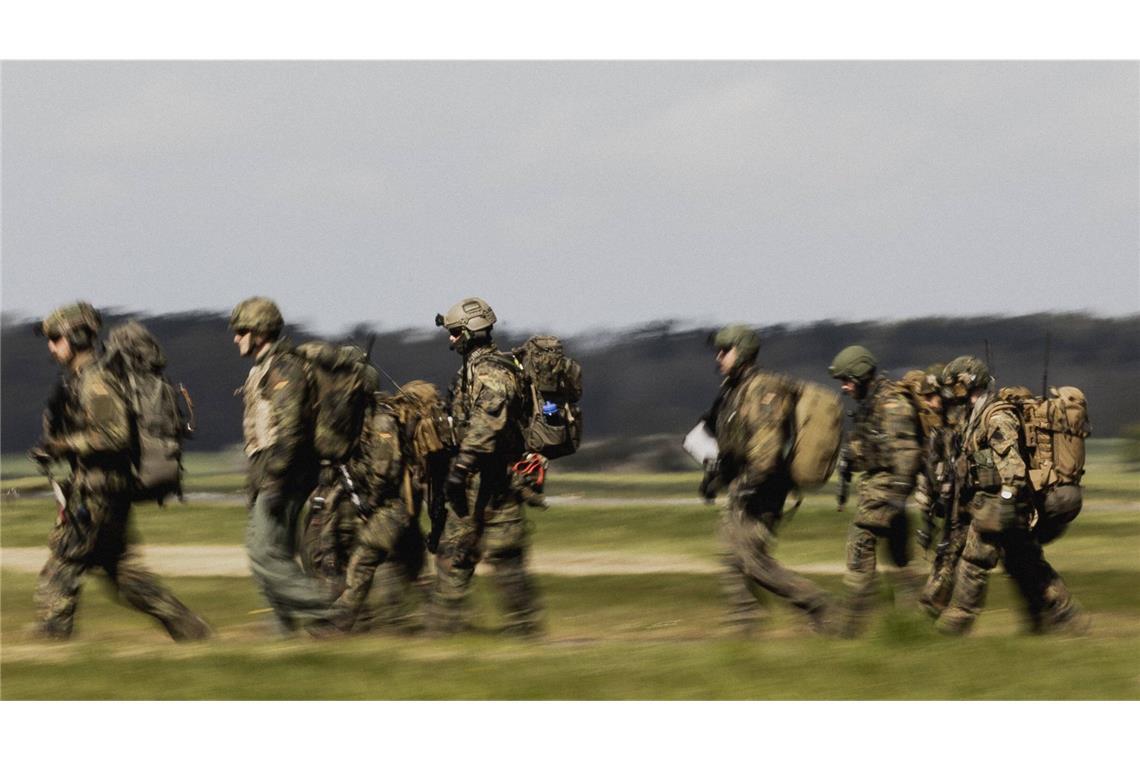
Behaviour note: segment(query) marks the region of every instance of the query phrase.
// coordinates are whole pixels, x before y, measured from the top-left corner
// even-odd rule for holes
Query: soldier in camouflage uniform
[[[250,509],[246,538],[253,576],[274,612],[279,634],[290,635],[300,623],[317,630],[328,625],[331,600],[316,580],[305,575],[296,560],[296,522],[303,503],[316,484],[319,465],[313,446],[311,383],[302,359],[292,351],[292,343],[280,334],[285,324],[277,307],[270,299],[254,297],[237,304],[229,321],[240,354],[254,361],[242,390],[245,407],[243,425],[246,455],[249,459],[248,485]]]
[[[880,540],[886,541],[894,567],[895,585],[904,598],[917,593],[923,580],[909,565],[909,533],[905,503],[914,488],[922,457],[916,411],[901,388],[884,376],[876,376],[877,361],[868,349],[858,345],[845,348],[836,356],[829,368],[830,375],[840,381],[843,392],[857,401],[853,431],[848,446],[853,470],[863,472],[858,484],[859,503],[847,539],[847,570],[843,580],[848,592],[846,615],[838,631],[841,636],[852,637],[860,632],[875,592],[876,578],[876,550]]]
[[[101,318],[89,304],[82,302],[62,307],[43,320],[37,331],[47,337],[50,354],[66,370],[44,416],[44,434],[40,445],[29,453],[46,469],[55,459],[69,462],[72,478],[62,486],[66,496],[49,538],[50,557],[37,579],[36,602],[40,619],[37,633],[53,639],[71,636],[83,573],[96,566],[103,569],[123,600],[158,620],[174,640],[206,639],[211,633],[208,625],[184,605],[147,570],[131,545],[129,520],[131,503],[131,427],[128,404],[118,379],[99,362],[94,348]]]
[[[525,498],[511,467],[525,455],[521,428],[524,400],[521,373],[512,358],[498,352],[490,334],[496,318],[486,301],[467,297],[436,318],[436,324],[449,330],[451,349],[463,355],[463,363],[451,387],[450,413],[454,422],[458,446],[446,482],[447,502],[453,514],[448,517],[438,550],[436,576],[428,618],[429,629],[436,633],[459,631],[466,625],[465,603],[476,564],[484,556],[490,564],[506,615],[505,632],[526,636],[538,635],[540,610],[535,586],[525,567],[530,543],[525,520]]]
[[[1056,630],[1083,631],[1088,622],[1062,580],[1045,559],[1041,548],[1031,533],[1030,521],[1033,512],[1027,482],[1028,467],[1020,449],[1021,423],[1013,406],[999,398],[986,364],[973,357],[963,356],[950,361],[942,373],[943,394],[967,411],[954,466],[958,485],[958,509],[970,515],[965,544],[955,572],[951,599],[937,620],[936,627],[946,634],[964,634],[970,630],[983,605],[989,574],[1000,559],[1025,600],[1033,632]]]
[[[782,457],[788,437],[788,420],[792,415],[798,390],[795,380],[757,370],[755,364],[760,342],[756,332],[744,325],[730,325],[717,332],[713,338],[718,368],[725,379],[705,423],[717,438],[719,456],[714,469],[706,473],[700,488],[701,495],[711,501],[720,487],[727,485],[728,499],[720,514],[719,532],[724,551],[722,555],[722,582],[731,603],[726,623],[733,633],[750,635],[764,613],[758,597],[761,589],[783,598],[806,614],[814,631],[825,632],[831,604],[826,593],[811,581],[781,565],[772,556],[787,494],[793,486]]]
[[[337,627],[347,632],[357,624],[375,578],[380,591],[382,621],[405,628],[410,624],[399,612],[405,604],[410,585],[417,579],[425,563],[424,540],[418,522],[422,502],[433,491],[433,476],[440,463],[446,465],[447,452],[437,438],[431,454],[418,452],[419,443],[416,439],[422,410],[438,410],[442,404],[435,386],[421,380],[404,384],[396,397],[381,395],[365,423],[360,455],[353,463],[357,482],[364,484],[367,502],[364,513],[356,516],[354,546],[348,561],[345,588],[334,605]]]

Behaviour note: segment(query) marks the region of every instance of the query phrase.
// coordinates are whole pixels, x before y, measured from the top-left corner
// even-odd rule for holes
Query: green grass
[[[715,627],[721,608],[714,578],[678,575],[538,578],[547,609],[548,637],[538,644],[505,640],[494,634],[498,619],[484,579],[477,580],[477,631],[451,639],[435,640],[373,634],[335,641],[273,641],[264,636],[260,602],[249,579],[215,578],[171,579],[171,588],[215,625],[221,635],[209,644],[172,645],[146,617],[116,605],[101,580],[88,580],[74,641],[49,645],[29,639],[21,629],[31,618],[32,576],[4,573],[2,696],[7,699],[688,699],[1137,699],[1140,695],[1139,617],[1132,601],[1119,595],[1118,584],[1134,586],[1140,576],[1133,572],[1114,581],[1099,574],[1073,573],[1069,580],[1076,594],[1097,610],[1098,629],[1090,638],[1034,637],[1020,633],[1009,582],[995,577],[987,610],[972,638],[944,640],[916,615],[880,608],[868,636],[852,642],[808,637],[793,611],[773,604],[771,618],[760,637],[745,641],[725,636]],[[838,579],[821,578],[823,584],[837,591]]]

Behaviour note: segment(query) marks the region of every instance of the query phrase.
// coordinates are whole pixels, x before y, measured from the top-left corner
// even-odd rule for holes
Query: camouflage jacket
[[[853,470],[864,472],[867,477],[889,475],[891,490],[905,496],[914,489],[916,477],[922,464],[922,452],[919,441],[919,424],[914,407],[904,392],[886,377],[880,376],[872,381],[864,398],[860,401],[854,416],[854,424],[849,443]]]
[[[283,338],[275,342],[266,353],[258,358],[251,369],[242,390],[245,405],[243,421],[245,452],[250,459],[250,484],[255,490],[271,482],[302,479],[313,471],[316,461],[313,449],[312,385],[303,360],[294,352],[288,339]]]
[[[113,374],[93,357],[76,370],[64,373],[43,417],[44,439],[50,439],[71,465],[75,482],[94,490],[117,492],[128,490],[130,485],[130,457],[131,435],[129,407],[120,384]]]
[[[797,390],[796,382],[782,375],[760,372],[751,366],[724,379],[716,405],[714,430],[721,456],[723,474],[739,488],[754,488],[773,473],[784,469],[783,453],[789,434],[789,422],[794,407]]]
[[[410,500],[410,494],[405,493],[412,485],[409,474],[406,470],[406,461],[398,416],[392,408],[380,401],[366,418],[362,432],[359,454],[353,461],[354,475],[358,482],[363,483],[371,508],[375,509],[399,499]]]
[[[1012,405],[997,399],[997,394],[986,394],[975,403],[962,435],[962,447],[957,463],[957,470],[968,493],[977,492],[997,493],[1003,486],[1007,486],[1017,498],[1027,483],[1027,466],[1019,446],[1021,424]]]
[[[451,388],[451,411],[458,437],[457,462],[480,469],[480,463],[495,460],[497,466],[510,464],[521,458],[524,452],[521,428],[524,401],[521,377],[512,359],[498,352],[493,344],[477,347],[468,354]]]

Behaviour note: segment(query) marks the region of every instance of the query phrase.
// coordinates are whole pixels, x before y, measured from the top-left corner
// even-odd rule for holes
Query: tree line
[[[987,344],[998,385],[1025,385],[1040,393],[1047,333],[1050,337],[1048,384],[1077,386],[1086,391],[1095,437],[1116,437],[1140,420],[1140,315],[1108,319],[1079,313],[958,318],[935,317],[892,322],[819,322],[799,325],[779,324],[761,327],[760,366],[836,387],[826,369],[833,356],[847,344],[862,343],[878,357],[882,370],[894,376],[966,353],[984,358]],[[582,363],[585,388],[582,404],[586,443],[602,444],[614,462],[636,455],[621,443],[684,434],[707,408],[719,384],[707,338],[711,330],[662,321],[602,335],[562,335],[568,351]],[[249,361],[239,357],[227,327],[227,314],[191,312],[156,316],[104,313],[105,326],[133,317],[142,320],[163,344],[168,358],[167,376],[191,389],[197,410],[199,431],[187,450],[214,451],[241,443],[242,400],[235,394],[249,369]],[[0,351],[0,446],[5,454],[19,452],[31,446],[39,435],[39,415],[58,371],[42,338],[32,335],[32,323],[4,317]],[[372,360],[387,375],[386,386],[418,378],[446,387],[458,365],[441,330],[376,331]],[[317,337],[367,346],[373,331],[361,324],[344,335],[318,336],[296,325],[286,328],[296,343]],[[530,334],[495,331],[500,349],[520,345]]]

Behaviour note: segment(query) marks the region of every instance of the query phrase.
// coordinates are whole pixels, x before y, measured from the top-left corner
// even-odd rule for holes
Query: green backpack
[[[194,432],[193,404],[187,390],[180,384],[177,391],[163,373],[166,363],[164,354],[156,339],[141,323],[132,320],[117,326],[111,330],[105,343],[104,365],[120,380],[128,403],[131,425],[132,497],[141,500],[155,500],[160,504],[171,495],[182,497],[182,441]],[[188,410],[185,415],[177,401],[180,394]]]
[[[574,453],[580,447],[582,432],[582,414],[578,403],[582,395],[582,372],[580,363],[565,354],[562,342],[555,336],[539,335],[530,338],[521,346],[510,351],[522,371],[529,403],[523,427],[523,438],[527,450],[554,459]]]
[[[313,412],[314,432],[314,447],[319,458],[333,463],[344,462],[352,455],[361,432],[366,412],[371,407],[373,395],[379,388],[378,372],[370,365],[367,353],[356,346],[331,344],[323,341],[309,341],[298,346],[294,351],[304,359],[310,375],[315,393]]]

